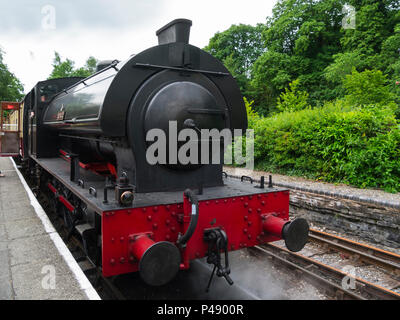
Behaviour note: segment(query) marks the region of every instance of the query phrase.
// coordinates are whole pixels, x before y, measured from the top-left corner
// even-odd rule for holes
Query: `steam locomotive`
[[[233,77],[220,61],[204,51],[188,43],[192,21],[178,18],[157,31],[159,44],[123,61],[107,61],[99,64],[97,72],[88,78],[72,78],[56,79],[39,82],[23,100],[23,166],[35,178],[35,193],[43,192],[48,195],[56,212],[62,217],[69,231],[81,237],[87,256],[107,277],[126,273],[139,272],[142,279],[149,285],[160,286],[170,282],[180,270],[188,269],[192,260],[207,257],[207,262],[213,265],[217,276],[224,277],[231,284],[228,252],[283,239],[291,251],[300,251],[307,241],[308,225],[304,219],[289,220],[289,191],[263,184],[256,186],[247,182],[229,178],[223,172],[223,164],[191,164],[174,161],[172,154],[168,152],[168,163],[151,165],[145,156],[149,146],[146,136],[153,129],[161,129],[171,136],[170,121],[175,121],[178,133],[185,128],[231,130],[247,128],[246,111],[239,88]],[[225,153],[222,145],[218,152]]]

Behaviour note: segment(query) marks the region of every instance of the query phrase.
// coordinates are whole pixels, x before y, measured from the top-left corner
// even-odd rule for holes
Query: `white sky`
[[[101,60],[113,59],[124,60],[134,53],[138,53],[158,43],[154,32],[172,20],[178,18],[186,18],[192,20],[190,43],[201,48],[207,45],[209,40],[216,32],[226,30],[233,24],[251,24],[264,23],[267,16],[271,16],[273,7],[277,0],[153,0],[140,1],[136,0],[96,0],[65,1],[59,0],[17,0],[9,1],[1,0],[0,11],[8,11],[8,20],[0,22],[0,45],[5,52],[4,60],[10,70],[23,82],[26,93],[39,81],[47,78],[51,71],[55,51],[61,54],[62,58],[68,58],[76,62],[75,67],[83,66],[89,55]],[[42,29],[42,22],[49,22],[47,12],[42,13],[44,5],[52,5],[55,10],[55,30]]]

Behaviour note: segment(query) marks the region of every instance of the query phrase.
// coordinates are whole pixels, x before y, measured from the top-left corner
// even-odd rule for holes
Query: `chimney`
[[[172,21],[157,31],[156,34],[158,38],[159,45],[167,44],[170,43],[179,42],[187,44],[189,43],[190,29],[192,25],[192,21],[187,19],[177,19]]]

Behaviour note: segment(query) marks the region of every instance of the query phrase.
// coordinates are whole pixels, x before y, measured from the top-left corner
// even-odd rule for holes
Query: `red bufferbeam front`
[[[186,245],[179,247],[180,253],[180,269],[187,269],[191,260],[203,257],[207,254],[208,244],[204,240],[204,231],[218,228],[226,233],[228,241],[227,250],[231,251],[281,239],[285,225],[289,225],[289,191],[277,191],[243,196],[204,200],[199,200],[198,211],[198,219],[195,230]],[[138,271],[140,266],[141,259],[147,249],[160,242],[176,244],[179,235],[184,234],[189,227],[192,211],[192,205],[188,199],[182,195],[182,203],[102,212],[102,219],[102,263],[104,276],[109,276]],[[269,221],[272,216],[274,221]]]

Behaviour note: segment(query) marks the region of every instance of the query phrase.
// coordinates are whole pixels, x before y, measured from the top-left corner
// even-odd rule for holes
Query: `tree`
[[[381,64],[380,55],[383,43],[393,34],[396,24],[400,22],[399,9],[399,0],[350,0],[349,4],[355,8],[356,12],[356,28],[352,29],[343,30],[343,36],[341,40],[341,44],[345,52],[357,50],[361,54],[365,55],[366,61],[366,68],[373,69]]]
[[[243,95],[248,95],[248,84],[251,74],[251,69],[253,64],[256,60],[265,50],[264,44],[261,40],[261,35],[265,25],[259,24],[254,27],[250,25],[239,24],[241,25],[233,25],[225,31],[216,33],[210,40],[208,45],[204,49],[222,62],[236,79],[238,83]]]
[[[274,7],[272,17],[267,17],[265,25],[254,27],[242,25],[234,26],[223,32],[216,34],[205,49],[221,60],[237,80],[243,93],[252,100],[258,113],[267,115],[276,111],[278,98],[293,80],[299,79],[298,89],[309,93],[308,102],[313,106],[322,106],[324,102],[344,97],[346,93],[343,83],[346,76],[351,74],[354,67],[359,72],[374,69],[381,70],[390,82],[389,89],[398,96],[397,101],[400,105],[400,0],[279,0]],[[355,25],[353,29],[344,23],[349,16],[345,9],[355,9]]]
[[[252,72],[252,90],[254,102],[263,110],[262,114],[269,113],[275,109],[277,98],[292,81],[299,79],[299,86],[310,94],[309,100],[312,105],[317,105],[324,101],[334,98],[330,85],[324,75],[324,70],[333,60],[332,56],[340,52],[340,43],[343,14],[341,10],[346,0],[321,0],[317,1],[307,0],[279,0],[274,8],[272,17],[267,18],[267,23],[262,35],[267,50],[254,64]]]
[[[351,52],[339,53],[333,56],[334,60],[329,66],[325,68],[324,73],[325,78],[332,87],[332,91],[336,98],[341,98],[345,95],[345,90],[343,86],[343,82],[347,75],[351,74],[353,70],[363,70],[365,67],[365,56],[356,50]]]
[[[55,57],[53,61],[53,70],[48,79],[52,79],[70,77],[87,77],[91,75],[95,72],[96,68],[97,60],[93,57],[89,57],[86,62],[85,66],[75,70],[75,63],[71,60],[67,58],[65,61],[62,60],[60,55],[55,51]]]
[[[360,72],[354,69],[351,75],[347,75],[344,81],[344,86],[346,90],[346,94],[345,98],[348,103],[355,106],[359,106],[375,104],[385,106],[389,106],[395,104],[395,95],[392,93],[387,85],[387,80],[385,75],[379,70],[367,70]]]
[[[64,61],[62,61],[61,57],[56,51],[55,53],[55,57],[53,61],[53,70],[48,79],[54,79],[59,78],[72,77],[73,72],[74,68],[74,62],[71,60],[67,59]]]
[[[296,62],[289,54],[272,51],[268,51],[260,57],[255,63],[253,67],[252,74],[253,76],[250,84],[251,90],[250,96],[255,100],[256,111],[263,115],[267,115],[275,110],[277,98],[291,80],[293,76],[290,72],[291,67],[289,65],[295,64]]]
[[[8,69],[7,65],[3,61],[3,56],[4,52],[0,48],[0,101],[19,101],[23,97],[23,93],[24,89],[19,79],[12,73]]]
[[[339,53],[333,56],[334,62],[327,67],[324,71],[325,77],[328,81],[338,85],[342,83],[346,76],[347,75],[351,74],[354,69],[363,69],[363,55],[357,51],[350,51],[352,52]]]
[[[75,76],[83,77],[87,77],[95,73],[96,72],[96,68],[98,61],[92,56],[88,58],[84,67],[78,69],[74,71]]]

